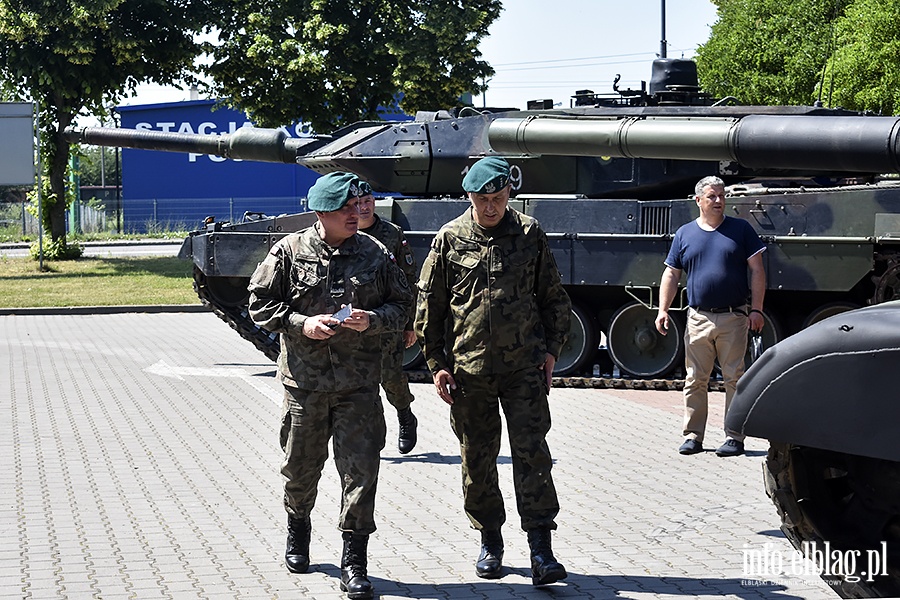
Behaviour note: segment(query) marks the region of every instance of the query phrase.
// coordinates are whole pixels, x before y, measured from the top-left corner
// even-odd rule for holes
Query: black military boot
[[[349,599],[372,599],[374,594],[373,586],[367,577],[367,545],[369,536],[367,534],[359,535],[344,531],[343,536],[343,549],[341,561],[341,577],[340,590],[348,593]]]
[[[417,442],[417,420],[410,407],[405,408],[407,409],[398,410],[399,431],[398,442],[398,449],[401,454],[407,454],[413,450]]]
[[[503,540],[500,530],[481,530],[482,545],[480,554],[476,564],[476,575],[481,578],[490,579],[498,578],[502,576]]]
[[[285,557],[285,563],[289,571],[296,573],[306,573],[309,567],[309,552],[311,533],[311,523],[309,518],[296,518],[288,515],[288,530]]]
[[[550,584],[566,578],[567,574],[565,569],[554,557],[551,547],[551,530],[547,528],[528,530],[527,535],[531,553],[532,583],[536,586]]]

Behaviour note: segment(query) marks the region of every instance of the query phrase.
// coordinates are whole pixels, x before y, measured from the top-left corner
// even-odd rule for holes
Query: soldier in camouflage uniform
[[[497,462],[501,437],[500,406],[506,417],[519,515],[530,546],[533,584],[544,585],[567,577],[566,571],[552,554],[550,539],[559,509],[556,491],[551,476],[552,459],[545,439],[551,425],[548,398],[552,371],[569,329],[571,305],[544,234],[536,220],[509,208],[510,172],[508,163],[500,157],[487,157],[475,163],[462,181],[472,205],[464,214],[440,228],[423,266],[418,285],[419,297],[415,326],[439,396],[450,405],[451,424],[460,444],[465,511],[474,528],[481,531],[481,551],[476,563],[476,575],[485,578],[502,577],[503,538],[500,531],[506,516],[498,481]]]
[[[284,237],[272,249],[251,277],[249,314],[259,326],[281,334],[277,376],[286,389],[280,439],[285,455],[282,472],[285,478],[284,503],[289,518],[285,562],[290,571],[303,573],[309,568],[310,520],[321,472],[328,455],[328,440],[333,436],[334,458],[343,486],[339,524],[344,542],[341,564],[341,587],[352,598],[372,598],[373,588],[367,577],[367,545],[369,534],[375,531],[374,506],[381,450],[385,442],[385,423],[378,388],[381,367],[380,336],[387,331],[401,330],[407,319],[413,296],[406,279],[384,246],[366,234],[358,233],[358,189],[355,175],[335,172],[320,178],[308,192],[308,206],[317,213],[318,222],[312,227]],[[334,316],[344,306],[353,308],[342,320]]]
[[[407,375],[403,372],[402,362],[404,350],[416,343],[416,337],[413,327],[415,308],[414,304],[410,310],[409,318],[402,332],[391,332],[382,336],[382,384],[387,400],[397,411],[399,426],[398,449],[401,454],[406,454],[413,450],[417,441],[417,420],[411,409],[411,402],[415,399],[409,388]],[[393,255],[406,276],[411,288],[415,288],[418,272],[413,254],[400,227],[389,221],[378,216],[375,212],[375,202],[371,186],[366,182],[360,181],[359,211],[360,215],[359,226],[360,230],[380,241]]]

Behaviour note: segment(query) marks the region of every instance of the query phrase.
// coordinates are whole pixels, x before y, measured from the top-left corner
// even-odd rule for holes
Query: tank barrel
[[[505,154],[627,157],[631,158],[732,161],[749,168],[769,167],[813,171],[846,171],[872,173],[900,173],[900,141],[898,137],[899,117],[748,115],[740,118],[644,117],[527,117],[523,119],[502,118],[494,120],[489,126],[488,141],[494,151]]]
[[[315,141],[310,138],[290,138],[283,130],[243,127],[231,134],[213,135],[177,133],[156,131],[89,127],[81,129],[68,128],[65,133],[66,141],[82,144],[213,155],[227,158],[257,161],[295,164],[301,147]]]
[[[593,156],[698,160],[735,160],[729,141],[737,120],[725,118],[684,119],[676,118],[654,119],[604,117],[582,118],[560,118],[529,117],[522,119],[500,118],[490,124],[488,135],[491,148],[502,154]]]

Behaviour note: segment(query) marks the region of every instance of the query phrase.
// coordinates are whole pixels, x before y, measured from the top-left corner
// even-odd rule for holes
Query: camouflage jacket
[[[284,384],[309,390],[334,391],[375,384],[380,381],[381,352],[380,337],[384,332],[400,330],[405,323],[413,296],[406,279],[384,246],[366,234],[355,234],[334,250],[320,238],[317,225],[281,238],[251,276],[249,314],[256,324],[265,329],[281,334],[281,349],[278,361],[279,378]],[[369,311],[370,327],[362,333],[339,326],[335,335],[326,340],[312,340],[302,333],[305,318],[319,314],[332,314],[344,304]]]
[[[418,277],[418,270],[414,255],[405,238],[402,228],[388,220],[380,218],[376,213],[373,225],[361,231],[377,239],[393,254],[398,265],[405,274],[410,287],[414,292]],[[411,330],[415,316],[415,302],[410,305],[409,319],[403,328]]]
[[[474,222],[470,210],[443,226],[436,236],[423,266],[418,286],[419,296],[416,318],[416,328],[429,368],[434,372],[443,368],[481,375],[503,373],[543,364],[546,351],[558,357],[570,325],[571,302],[562,285],[559,272],[549,248],[546,236],[535,219],[509,208],[502,222],[491,230],[483,229]]]

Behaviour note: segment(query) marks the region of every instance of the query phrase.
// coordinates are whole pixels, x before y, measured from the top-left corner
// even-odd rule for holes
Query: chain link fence
[[[167,231],[195,230],[201,228],[206,219],[211,218],[218,222],[228,221],[233,223],[240,222],[246,213],[260,213],[270,216],[298,213],[306,210],[306,198],[285,197],[281,198],[261,197],[259,198],[235,198],[133,199],[123,200],[122,219],[123,227],[127,233],[149,233]]]
[[[128,199],[98,193],[74,203],[67,212],[67,231],[71,234],[89,233],[130,234],[154,234],[201,229],[207,217],[219,221],[240,222],[247,213],[261,213],[267,216],[298,213],[306,210],[306,198],[287,197],[281,198],[232,198]],[[35,239],[38,234],[38,221],[27,209],[28,203],[22,199],[12,200],[0,200],[0,235],[5,239]]]
[[[26,237],[35,238],[38,232],[38,224],[37,219],[26,210],[27,202],[23,200],[16,200],[10,201],[0,201],[0,235],[4,239],[16,239],[22,237]]]

